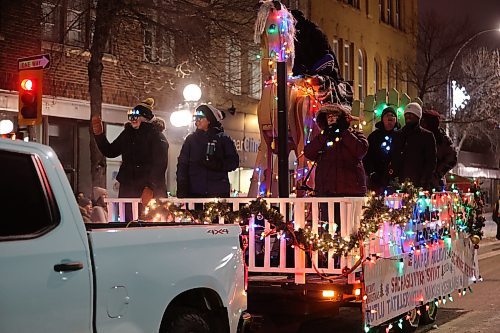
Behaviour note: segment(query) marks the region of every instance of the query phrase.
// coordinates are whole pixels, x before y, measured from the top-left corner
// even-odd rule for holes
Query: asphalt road
[[[500,327],[500,280],[500,242],[492,238],[487,238],[482,243],[479,252],[479,262],[481,275],[484,280],[472,286],[473,292],[461,297],[454,295],[454,302],[449,302],[439,308],[436,323],[418,328],[417,333],[431,332],[442,333],[454,332],[467,333],[500,333]],[[363,333],[360,310],[356,308],[341,308],[339,316],[319,320],[309,321],[301,317],[263,317],[262,326],[254,332],[257,333]]]

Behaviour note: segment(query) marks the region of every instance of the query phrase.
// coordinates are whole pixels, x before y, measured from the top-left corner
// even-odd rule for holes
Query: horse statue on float
[[[297,191],[297,196],[304,196],[304,189],[314,188],[314,177],[308,177],[311,171],[312,163],[302,156],[304,147],[320,130],[315,121],[316,112],[320,109],[322,103],[334,103],[352,104],[352,90],[349,84],[343,80],[338,71],[338,63],[325,35],[315,24],[305,18],[300,11],[288,11],[285,6],[278,1],[263,0],[261,4],[255,25],[254,40],[261,45],[262,96],[257,109],[258,120],[261,136],[261,142],[258,152],[249,190],[249,197],[264,196],[277,196],[277,168],[272,154],[277,154],[277,61],[286,62],[288,76],[287,85],[289,127],[288,132],[288,154],[293,150],[297,159],[295,163],[297,169],[292,187]]]

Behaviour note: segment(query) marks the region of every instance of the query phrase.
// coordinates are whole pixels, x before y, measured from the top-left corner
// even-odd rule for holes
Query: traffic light
[[[34,125],[41,124],[42,120],[42,70],[24,70],[19,72],[19,100],[18,125]]]

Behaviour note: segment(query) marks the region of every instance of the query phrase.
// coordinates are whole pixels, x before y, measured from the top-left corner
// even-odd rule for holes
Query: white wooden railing
[[[266,237],[261,237],[261,232],[271,229],[269,221],[264,221],[264,228],[256,224],[255,218],[253,216],[249,222],[248,266],[249,272],[294,274],[296,283],[301,284],[305,283],[305,277],[307,273],[342,274],[342,267],[351,267],[356,260],[355,253],[335,259],[331,250],[326,254],[313,253],[311,257],[312,265],[306,258],[305,252],[298,248],[291,248],[286,238],[279,235],[274,235]],[[289,221],[293,221],[295,229],[310,227],[313,233],[318,234],[321,228],[326,232],[326,226],[320,225],[320,221],[334,221],[328,224],[327,231],[332,234],[338,231],[342,237],[347,237],[358,228],[362,212],[362,207],[367,198],[359,197],[345,198],[264,198],[268,204],[275,207]],[[125,199],[107,198],[109,222],[125,221],[125,204],[131,204],[133,221],[139,218],[139,205],[140,199]],[[216,199],[189,199],[167,198],[169,202],[180,205],[184,208],[194,209],[195,204],[200,204],[212,202]],[[249,203],[254,198],[228,198],[223,200],[232,205],[235,212],[242,205]],[[287,263],[287,255],[291,258],[293,252],[293,263]],[[327,207],[327,214],[319,212]],[[224,219],[220,218],[219,223],[224,224]],[[338,214],[333,213],[336,205]]]

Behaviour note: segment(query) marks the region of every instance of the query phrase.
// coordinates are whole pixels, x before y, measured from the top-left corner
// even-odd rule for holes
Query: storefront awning
[[[485,178],[494,179],[500,179],[500,169],[493,169],[480,167],[476,167],[466,166],[459,162],[458,165],[450,171],[453,173],[463,177]]]

